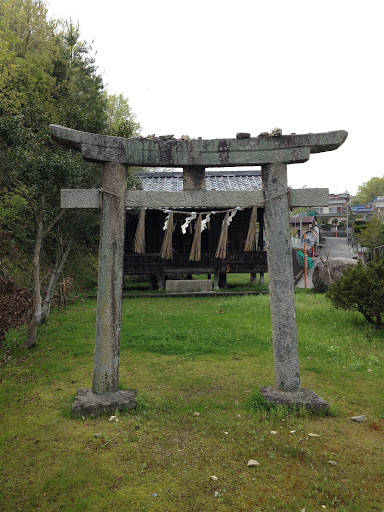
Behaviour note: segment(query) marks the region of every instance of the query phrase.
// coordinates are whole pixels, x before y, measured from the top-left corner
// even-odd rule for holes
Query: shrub
[[[365,266],[359,261],[357,266],[345,269],[341,278],[330,286],[325,296],[330,299],[335,307],[346,310],[357,311],[364,315],[367,321],[380,327],[384,326],[381,317],[384,312],[384,259],[377,262],[370,262]]]
[[[5,278],[0,278],[0,341],[2,340],[6,332],[12,327],[16,327],[28,321],[31,315],[33,301],[31,293],[26,288],[17,285],[13,279],[3,277]]]

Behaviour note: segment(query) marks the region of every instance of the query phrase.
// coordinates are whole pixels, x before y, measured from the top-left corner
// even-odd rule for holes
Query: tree
[[[372,218],[360,232],[361,244],[369,248],[373,248],[384,244],[384,226],[382,220],[376,215],[372,217]]]
[[[35,346],[38,326],[47,320],[56,282],[82,223],[81,219],[60,209],[59,193],[61,188],[83,188],[98,186],[102,168],[85,162],[79,154],[61,148],[52,141],[49,134],[49,123],[62,124],[80,130],[108,134],[108,97],[105,92],[101,76],[97,72],[91,45],[81,41],[79,27],[69,22],[62,25],[47,19],[47,10],[43,1],[35,0],[3,0],[0,4],[0,150],[2,156],[0,163],[0,210],[5,201],[11,201],[25,211],[34,224],[34,236],[26,229],[30,239],[34,239],[32,260],[33,276],[34,311],[32,320],[29,326],[25,348]],[[132,113],[127,117],[128,102],[122,96],[120,104],[124,106],[125,114],[120,116],[118,104],[114,113],[116,130],[135,133],[139,126]],[[43,241],[49,244],[46,253],[50,255],[52,268],[48,285],[43,296],[40,272]]]
[[[375,176],[366,182],[362,183],[358,188],[357,194],[353,197],[352,202],[353,205],[365,205],[372,201],[375,197],[384,195],[384,176],[380,178]]]
[[[127,98],[125,98],[123,94],[111,94],[105,93],[107,118],[106,121],[106,134],[126,138],[139,135],[141,129],[140,125],[136,120],[136,116],[131,109]]]
[[[370,262],[365,266],[359,261],[357,266],[348,268],[343,271],[343,276],[329,287],[326,295],[331,301],[336,308],[347,310],[357,311],[363,315],[369,323],[374,324],[379,327],[383,326],[381,315],[384,313],[384,259],[377,262]]]

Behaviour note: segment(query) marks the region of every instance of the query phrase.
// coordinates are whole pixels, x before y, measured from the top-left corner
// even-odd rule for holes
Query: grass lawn
[[[0,406],[1,511],[202,511],[309,511],[331,510],[364,512],[384,510],[384,473],[383,332],[371,327],[359,314],[335,310],[324,296],[300,289],[296,295],[302,386],[312,389],[331,404],[331,414],[321,417],[279,408],[268,412],[259,406],[257,389],[263,384],[274,384],[269,299],[267,295],[253,296],[194,298],[138,298],[124,300],[120,371],[121,387],[138,389],[138,408],[134,413],[117,415],[119,421],[108,421],[110,417],[71,419],[69,412],[78,387],[91,387],[96,300],[91,299],[71,304],[64,313],[53,311],[49,323],[40,329],[37,346],[32,352],[6,348],[11,344],[21,343],[21,333],[10,331],[2,350]],[[369,418],[363,423],[353,422],[349,416],[364,414]],[[247,467],[249,458],[261,463],[256,467]]]
[[[257,277],[257,281],[254,285],[250,283],[250,274],[230,273],[227,276],[227,288],[215,290],[212,287],[212,291],[222,292],[225,291],[229,292],[248,291],[268,291],[268,273],[265,274],[265,282],[262,284],[259,283],[260,277],[258,273]],[[124,295],[149,294],[160,294],[164,293],[164,290],[151,290],[150,285],[149,278],[145,278],[133,276],[128,276],[125,278]],[[201,274],[199,275],[193,275],[193,279],[207,279],[207,274]],[[97,295],[97,287],[91,292],[95,295]],[[211,278],[213,287],[214,278],[212,273]]]

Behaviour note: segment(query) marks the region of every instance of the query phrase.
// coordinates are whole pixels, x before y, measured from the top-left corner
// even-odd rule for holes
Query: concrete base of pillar
[[[328,403],[311,390],[303,388],[295,392],[283,391],[278,390],[272,386],[261,386],[260,391],[266,401],[277,404],[284,404],[294,406],[298,408],[300,407],[304,407],[315,412],[326,411],[329,407]]]
[[[133,390],[120,390],[116,392],[100,395],[93,393],[91,389],[85,388],[79,388],[74,402],[72,406],[72,416],[88,416],[95,417],[104,414],[113,414],[116,410],[121,411],[128,410],[136,408],[136,395],[137,391]]]

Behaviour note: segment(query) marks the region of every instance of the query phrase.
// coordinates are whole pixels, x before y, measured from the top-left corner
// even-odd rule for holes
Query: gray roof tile
[[[230,171],[206,171],[206,190],[230,191],[232,190],[249,191],[262,190],[262,186],[261,171],[232,170]],[[142,182],[144,190],[151,191],[183,191],[183,173],[180,171],[174,171],[172,172],[151,172],[139,173],[138,176]]]

